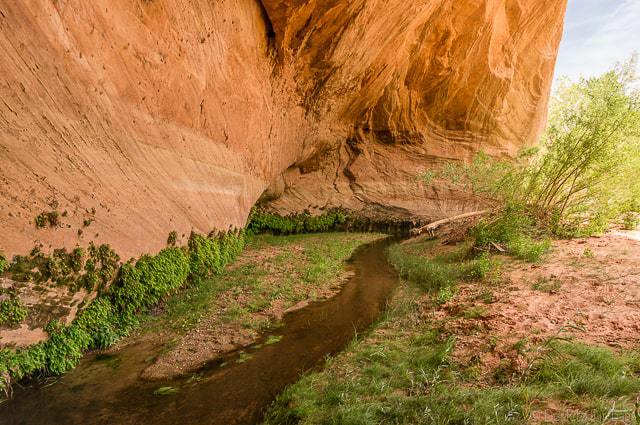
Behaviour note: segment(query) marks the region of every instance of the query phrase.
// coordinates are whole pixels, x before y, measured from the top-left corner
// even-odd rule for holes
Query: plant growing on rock
[[[18,325],[26,319],[28,313],[26,308],[20,299],[16,294],[11,294],[8,299],[0,301],[0,326],[7,326],[14,327]]]
[[[167,245],[171,247],[175,246],[177,242],[177,232],[174,230],[169,233],[167,240]]]
[[[37,344],[16,350],[7,348],[0,351],[0,390],[7,392],[11,383],[40,371],[52,374],[62,374],[75,367],[82,357],[85,351],[91,348],[104,348],[112,345],[137,325],[139,314],[149,309],[163,297],[190,281],[197,283],[202,279],[221,272],[225,265],[234,260],[244,247],[244,231],[234,230],[209,238],[193,233],[188,248],[169,247],[154,256],[144,255],[137,261],[132,260],[121,266],[118,255],[107,245],[90,245],[81,280],[88,288],[95,289],[99,283],[101,290],[97,298],[81,311],[70,325],[66,326],[58,322],[51,322],[45,327],[50,339]],[[69,255],[63,250],[54,251],[54,256],[48,258],[35,248],[30,257],[19,257],[11,267],[24,273],[30,272],[36,262],[46,268],[76,270],[81,265],[85,252],[78,248]]]
[[[316,216],[311,215],[308,211],[298,214],[291,214],[285,217],[257,208],[253,208],[248,219],[247,231],[254,234],[265,233],[281,234],[285,235],[290,234],[324,232],[334,230],[347,222],[348,215],[341,209],[334,209],[327,211],[320,215]]]
[[[57,227],[59,224],[60,213],[56,210],[48,212],[43,212],[36,216],[35,221],[36,228],[44,228],[48,225],[50,227]]]
[[[0,274],[4,273],[7,269],[8,269],[9,265],[8,261],[6,257],[2,251],[0,251]]]

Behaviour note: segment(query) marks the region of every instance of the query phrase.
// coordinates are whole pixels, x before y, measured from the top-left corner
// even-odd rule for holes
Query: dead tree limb
[[[477,211],[458,215],[435,221],[424,226],[419,228],[415,228],[410,231],[410,236],[413,238],[417,237],[427,232],[431,238],[435,237],[435,231],[440,227],[446,224],[465,219],[484,215],[490,212],[490,210],[480,210],[482,211]]]

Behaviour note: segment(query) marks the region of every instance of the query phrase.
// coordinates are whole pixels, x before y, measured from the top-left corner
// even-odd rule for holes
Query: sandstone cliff
[[[436,217],[466,208],[464,196],[416,183],[415,175],[445,159],[465,159],[481,148],[495,155],[510,154],[535,141],[543,124],[567,0],[60,0],[0,1],[0,248],[8,254],[27,251],[38,241],[52,246],[107,242],[127,256],[162,248],[171,229],[183,233],[242,225],[250,208],[260,197],[282,212],[342,205],[369,214]],[[38,213],[54,209],[68,212],[56,229],[36,229],[33,220]]]

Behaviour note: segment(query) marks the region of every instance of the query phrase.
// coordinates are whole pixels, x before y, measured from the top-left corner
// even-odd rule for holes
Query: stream
[[[200,369],[182,377],[166,381],[144,381],[138,377],[162,345],[148,342],[129,345],[110,354],[94,353],[87,356],[75,370],[62,377],[23,386],[16,385],[12,399],[0,405],[0,424],[6,425],[139,424],[199,424],[254,424],[260,422],[265,411],[286,386],[296,382],[304,373],[322,366],[326,357],[342,351],[356,334],[365,330],[383,313],[389,298],[398,282],[397,276],[386,260],[386,249],[392,241],[388,239],[360,247],[350,261],[349,269],[356,272],[339,294],[329,300],[312,304],[302,309],[285,315],[282,326],[252,345],[215,359]],[[263,344],[270,335],[282,337],[279,343],[268,345]]]

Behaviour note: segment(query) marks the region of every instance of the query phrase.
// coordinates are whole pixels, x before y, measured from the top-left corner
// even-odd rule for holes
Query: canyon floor
[[[353,342],[348,350],[328,362],[322,372],[309,375],[282,394],[269,413],[267,423],[299,423],[306,424],[339,423],[359,424],[382,423],[407,424],[490,423],[635,424],[640,420],[640,242],[637,232],[614,232],[601,237],[554,242],[551,253],[539,264],[531,264],[505,257],[497,257],[500,264],[487,280],[458,283],[453,289],[430,291],[410,282],[403,282],[386,315],[372,331]],[[467,248],[444,246],[433,240],[400,246],[406,257],[420,256],[436,265],[454,251]]]
[[[267,424],[385,424],[472,423],[476,424],[545,423],[576,424],[636,424],[640,419],[640,232],[613,231],[599,237],[554,241],[551,251],[536,264],[499,254],[491,256],[491,268],[482,278],[461,280],[450,286],[438,287],[403,279],[382,317],[366,333],[358,333],[347,349],[327,360],[325,365],[288,387],[274,403],[266,415]],[[114,387],[119,392],[139,384],[147,397],[172,397],[172,391],[183,391],[186,398],[197,397],[198,387],[208,380],[199,373],[207,364],[232,354],[237,373],[242,373],[242,365],[260,361],[252,357],[264,347],[280,343],[279,331],[284,315],[335,297],[353,274],[345,261],[362,245],[385,237],[380,234],[332,233],[283,237],[266,235],[253,237],[241,257],[222,274],[175,293],[149,313],[135,333],[108,350],[90,356],[89,362],[54,386],[80,400],[83,388],[91,386],[91,376],[125,376]],[[429,265],[430,276],[437,281],[450,270],[465,268],[469,243],[445,244],[438,241],[420,241],[396,246],[401,254],[391,261],[403,263],[417,258]],[[139,359],[127,367],[119,354],[130,350]],[[88,393],[104,391],[106,401],[114,389],[99,388]],[[153,347],[149,354],[137,347]],[[163,402],[144,399],[151,406]],[[6,336],[17,330],[2,329]]]

